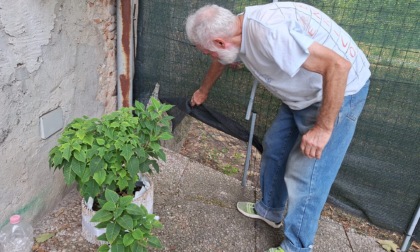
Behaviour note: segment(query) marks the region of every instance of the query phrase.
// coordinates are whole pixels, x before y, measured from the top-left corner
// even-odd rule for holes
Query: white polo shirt
[[[269,4],[247,7],[245,9],[242,31],[242,42],[239,57],[256,78],[272,93],[279,98],[292,109],[297,110],[303,109],[322,100],[322,78],[320,74],[308,71],[301,66],[309,55],[308,47],[315,41],[333,50],[351,63],[352,67],[349,73],[345,96],[355,94],[362,88],[371,75],[367,58],[348,34],[330,18],[318,9],[302,3],[284,2],[278,2]]]

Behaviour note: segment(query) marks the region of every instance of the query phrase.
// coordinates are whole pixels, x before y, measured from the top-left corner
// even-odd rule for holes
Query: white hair
[[[195,45],[199,45],[207,49],[215,48],[214,47],[212,40],[219,37],[222,38],[227,38],[233,36],[235,32],[236,26],[236,16],[230,11],[222,7],[215,5],[207,5],[202,7],[188,17],[186,21],[186,30],[189,41]]]

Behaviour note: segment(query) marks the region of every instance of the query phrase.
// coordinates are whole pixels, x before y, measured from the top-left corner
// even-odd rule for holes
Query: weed
[[[227,175],[234,175],[238,173],[239,171],[240,170],[236,167],[231,165],[224,165],[222,169],[222,173],[226,174]]]

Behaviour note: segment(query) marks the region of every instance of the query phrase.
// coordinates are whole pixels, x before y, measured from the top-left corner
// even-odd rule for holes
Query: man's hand
[[[191,105],[192,107],[202,105],[200,104],[204,103],[208,96],[208,92],[207,94],[199,89],[195,91],[191,99]]]
[[[316,126],[310,130],[305,134],[303,135],[300,147],[303,154],[310,158],[315,158],[320,159],[323,151],[331,136],[332,132],[331,130],[324,129],[318,126]]]

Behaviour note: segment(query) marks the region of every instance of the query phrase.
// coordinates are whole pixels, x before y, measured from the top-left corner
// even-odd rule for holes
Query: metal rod
[[[403,252],[408,251],[408,250],[411,245],[412,240],[412,236],[417,225],[420,217],[420,201],[415,215],[414,216],[407,234],[406,235],[401,247],[401,251]]]
[[[251,114],[253,106],[254,98],[255,98],[256,90],[258,85],[258,81],[255,79],[254,78],[253,86],[251,92],[250,99],[249,101],[247,110],[245,119],[248,120],[250,119]]]
[[[246,160],[245,163],[243,177],[242,182],[242,186],[245,187],[246,185],[247,175],[249,167],[251,154],[252,148],[253,137],[254,133],[256,118],[256,112],[252,113],[251,124],[248,143]]]
[[[252,113],[251,127],[250,132],[247,150],[246,160],[244,168],[243,180],[242,181],[242,186],[246,187],[247,172],[248,172],[251,155],[253,137],[254,133],[256,117],[256,113]],[[258,83],[257,79],[254,78],[253,84],[247,110],[245,119],[248,120],[250,119],[251,113],[253,106],[255,96]],[[278,0],[273,0],[273,2],[278,2]]]

